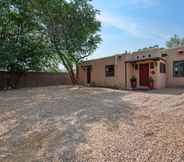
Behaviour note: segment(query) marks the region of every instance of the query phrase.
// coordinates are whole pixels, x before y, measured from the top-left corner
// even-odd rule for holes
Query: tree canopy
[[[100,26],[101,26],[100,22],[96,20],[96,16],[99,12],[98,10],[94,9],[94,7],[90,4],[90,0],[71,0],[70,2],[63,0],[36,0],[35,5],[40,12],[46,30],[48,34],[49,39],[54,51],[58,54],[63,64],[70,74],[72,81],[76,82],[77,79],[74,70],[74,66],[78,67],[78,65],[83,59],[87,57],[96,49],[98,44],[101,40],[100,36],[98,33],[100,30]]]
[[[0,3],[0,43],[0,67],[9,71],[17,72],[32,71],[41,71],[45,68],[49,66],[54,58],[54,55],[50,55],[51,53],[47,39],[44,34],[42,27],[37,18],[34,12],[34,8],[31,7],[31,3],[28,1],[24,1],[18,0],[14,1],[8,0],[1,0]]]
[[[143,52],[151,49],[160,48],[159,45],[155,45],[153,46],[145,47],[141,49],[138,49],[139,52]]]
[[[169,48],[173,48],[184,47],[184,36],[183,38],[178,36],[178,35],[175,34],[175,35],[170,38],[166,43],[166,47]],[[164,49],[165,48],[160,48],[159,45],[153,45],[155,46],[144,47],[146,48],[138,49],[138,51],[141,51],[139,52],[144,51],[145,51],[156,48]]]
[[[78,65],[84,58],[89,56],[97,47],[101,40],[99,33],[101,25],[99,21],[97,21],[96,16],[100,12],[91,5],[90,0],[24,0],[0,0],[0,21],[2,22],[0,25],[0,67],[12,71],[41,71],[46,70],[50,67],[55,68],[61,61],[70,74],[72,81],[75,82],[76,78],[74,67],[78,67]]]
[[[184,38],[180,38],[179,36],[175,34],[174,36],[170,38],[170,40],[166,42],[166,46],[169,48],[175,48],[180,47],[184,47]]]

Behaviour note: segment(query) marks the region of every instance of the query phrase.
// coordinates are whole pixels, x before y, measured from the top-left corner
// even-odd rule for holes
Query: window
[[[105,67],[105,71],[106,77],[113,77],[115,73],[114,66],[115,65],[106,65]]]
[[[154,69],[154,62],[151,62],[150,67],[150,69]]]
[[[173,71],[174,77],[184,77],[184,61],[175,61],[173,64]]]
[[[135,64],[135,70],[138,70],[138,64]]]
[[[138,70],[138,64],[132,64],[133,69]]]
[[[160,63],[160,73],[166,73],[166,64],[162,63]]]

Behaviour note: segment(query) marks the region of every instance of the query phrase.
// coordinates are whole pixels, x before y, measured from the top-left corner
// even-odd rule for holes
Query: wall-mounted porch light
[[[179,54],[183,54],[184,52],[184,50],[181,49],[177,51]]]
[[[167,53],[162,53],[161,56],[163,57],[167,57],[168,56]]]

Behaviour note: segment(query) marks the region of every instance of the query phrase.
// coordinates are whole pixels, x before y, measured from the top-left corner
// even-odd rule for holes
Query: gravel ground
[[[169,89],[140,92],[123,91],[99,88],[72,87],[68,86],[59,86],[57,87],[51,87],[27,89],[16,90],[4,92],[0,92],[0,161],[5,162],[98,162],[184,162],[184,89]]]

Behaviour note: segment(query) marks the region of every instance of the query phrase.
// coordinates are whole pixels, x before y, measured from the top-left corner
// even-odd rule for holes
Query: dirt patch
[[[138,92],[124,91],[100,88],[71,87],[69,86],[58,86],[56,87],[51,87],[17,90],[4,92],[0,92],[0,161],[5,162],[58,162],[62,161],[73,162],[71,161],[81,162],[85,161],[94,162],[98,161],[103,162],[109,161],[116,162],[166,162],[170,161],[175,162],[184,162],[184,129],[183,125],[184,121],[184,89],[168,89],[143,92]]]

